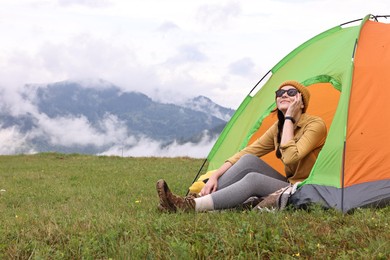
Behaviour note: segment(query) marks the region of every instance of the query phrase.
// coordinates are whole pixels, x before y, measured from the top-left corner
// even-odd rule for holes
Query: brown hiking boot
[[[195,202],[193,197],[192,196],[182,197],[175,195],[170,191],[168,186],[166,182],[163,180],[159,180],[156,185],[158,194],[159,194],[160,202],[159,209],[165,211],[176,212],[177,210],[187,212],[196,210],[195,209]]]
[[[194,193],[190,192],[187,196],[187,197],[194,198],[198,198],[201,196],[197,193]]]
[[[174,206],[168,201],[167,194],[166,194],[169,189],[164,180],[159,180],[156,185],[156,189],[159,197],[160,203],[158,206],[159,211],[175,212],[176,210]]]

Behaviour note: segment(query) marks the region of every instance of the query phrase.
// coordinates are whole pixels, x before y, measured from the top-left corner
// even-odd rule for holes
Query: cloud
[[[170,21],[166,21],[157,28],[157,31],[164,32],[164,33],[175,30],[180,29],[179,26],[178,26],[174,23]]]
[[[47,137],[51,145],[59,145],[67,147],[76,146],[74,145],[83,146],[92,145],[98,147],[110,145],[120,142],[127,137],[127,129],[124,123],[120,122],[116,116],[106,114],[98,126],[98,128],[91,125],[87,118],[85,116],[73,117],[66,117],[50,118],[43,114],[38,114],[38,125],[34,132],[36,136]]]
[[[198,143],[190,143],[190,142],[182,144],[175,142],[169,145],[165,145],[158,141],[150,139],[146,137],[142,137],[139,139],[131,137],[122,144],[115,145],[103,152],[98,155],[113,155],[129,157],[148,157],[152,156],[157,157],[177,157],[186,156],[194,158],[206,158],[208,154],[213,146],[216,140],[210,140],[206,134],[203,139]],[[129,144],[131,144],[131,147],[125,147]]]
[[[126,47],[116,45],[111,41],[96,38],[88,34],[79,34],[66,43],[45,43],[37,54],[38,58],[42,61],[42,65],[46,71],[54,76],[68,78],[93,78],[100,74],[100,78],[104,78],[112,72],[119,70],[124,73],[123,69],[137,66],[137,59],[133,51]]]
[[[16,127],[11,127],[5,128],[2,126],[0,126],[0,144],[1,142],[0,150],[0,154],[5,155],[9,155],[21,153],[28,154],[36,153],[34,149],[30,147],[29,142],[29,134],[21,134],[20,130]]]
[[[7,85],[8,86],[1,86],[2,88],[0,91],[0,108],[2,113],[11,115],[15,117],[22,116],[26,114],[36,113],[36,107],[30,102],[26,100],[22,95],[32,97],[35,90],[31,88],[24,88],[25,92],[21,93],[19,88],[15,90],[11,88]]]
[[[255,64],[251,58],[247,57],[246,57],[232,63],[228,66],[229,70],[229,73],[242,76],[246,76],[251,74],[254,73]]]
[[[0,61],[0,67],[1,85],[8,88],[19,86],[19,88],[25,84],[32,83],[47,83],[69,79],[92,78],[103,78],[111,81],[124,77],[128,80],[131,76],[133,82],[146,74],[140,71],[144,67],[139,62],[133,50],[123,45],[119,44],[107,39],[100,39],[88,34],[79,34],[74,36],[66,41],[57,43],[52,41],[45,41],[39,48],[33,52],[15,50],[10,53]],[[154,73],[148,69],[147,74],[149,74],[148,80],[151,80],[151,73]],[[141,81],[145,81],[144,77]]]
[[[195,63],[208,61],[207,60],[207,56],[200,50],[200,45],[196,44],[188,44],[180,46],[179,47],[176,55],[168,59],[167,63],[171,65],[179,65],[185,63],[191,63],[195,62]]]
[[[323,0],[275,0],[276,2],[289,3],[293,3],[297,4],[298,3],[313,2],[323,2]]]
[[[111,1],[107,0],[58,0],[59,5],[64,6],[80,5],[83,6],[95,8],[107,7],[112,5]]]
[[[221,28],[225,27],[232,19],[238,16],[241,12],[241,7],[239,3],[235,2],[230,2],[226,4],[212,4],[204,5],[198,8],[198,11],[196,16],[197,20],[203,24],[210,29]]]
[[[175,141],[168,145],[144,136],[138,137],[127,135],[126,129],[118,123],[117,119],[109,116],[102,122],[103,131],[102,132],[90,126],[84,117],[74,118],[56,118],[54,119],[46,118],[44,123],[41,115],[41,120],[38,127],[25,134],[23,134],[18,127],[11,127],[5,128],[0,126],[0,141],[2,144],[0,147],[0,154],[4,155],[19,154],[33,154],[38,152],[31,147],[31,140],[38,138],[47,137],[52,145],[57,145],[71,148],[72,146],[83,147],[83,146],[110,147],[104,151],[96,155],[114,156],[135,157],[147,157],[151,156],[158,157],[177,157],[186,156],[194,158],[206,158],[217,139],[211,139],[206,133],[203,138],[199,143],[179,143]]]
[[[67,80],[82,80],[86,79],[91,80],[103,79],[111,82],[127,90],[142,90],[149,94],[150,90],[160,85],[160,80],[157,74],[157,68],[153,65],[145,65],[140,62],[134,50],[125,45],[123,45],[111,40],[98,38],[89,34],[77,34],[66,41],[60,42],[46,41],[35,52],[15,51],[12,52],[0,62],[0,84],[11,92],[15,92],[22,88],[25,84],[34,83],[49,83]]]

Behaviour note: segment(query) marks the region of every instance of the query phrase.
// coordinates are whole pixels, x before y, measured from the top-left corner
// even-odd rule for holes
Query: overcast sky
[[[214,142],[206,139],[199,144],[174,144],[163,148],[158,141],[144,137],[140,140],[128,134],[123,122],[111,114],[100,120],[104,130],[95,129],[84,116],[51,118],[39,112],[35,105],[21,98],[20,91],[25,84],[42,84],[68,80],[81,80],[83,84],[101,79],[114,83],[125,90],[142,92],[159,101],[174,102],[201,95],[207,96],[220,105],[236,108],[261,77],[286,55],[305,41],[324,31],[342,23],[361,18],[369,14],[381,15],[390,14],[390,1],[376,0],[250,0],[233,1],[212,0],[43,0],[0,0],[0,31],[2,35],[0,42],[0,108],[16,116],[27,114],[33,117],[37,125],[26,134],[16,126],[5,128],[0,123],[0,154],[25,153],[35,153],[30,144],[35,137],[46,137],[51,144],[65,146],[82,145],[110,146],[105,155],[146,156],[179,156],[206,157]],[[124,144],[131,146],[131,150],[123,150]]]
[[[0,45],[0,87],[12,92],[27,83],[46,83],[72,79],[105,79],[127,90],[133,90],[142,92],[157,100],[178,100],[199,95],[206,95],[221,105],[236,108],[259,79],[274,65],[296,47],[312,37],[332,27],[345,22],[363,17],[368,14],[390,14],[390,1],[378,0],[247,0],[238,1],[206,0],[188,1],[182,0],[0,0],[0,30],[2,34]]]

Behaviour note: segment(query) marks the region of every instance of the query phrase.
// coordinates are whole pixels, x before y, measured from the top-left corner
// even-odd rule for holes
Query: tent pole
[[[361,19],[358,19],[347,22],[341,24],[338,26],[342,26],[352,23],[357,22],[363,20],[363,18],[359,18]]]
[[[206,158],[203,163],[194,179],[191,184],[192,185],[198,178],[198,177],[200,174],[203,168],[207,161],[207,158]],[[189,193],[189,189],[188,188],[186,195],[187,197]]]
[[[270,69],[255,85],[249,93],[248,95],[250,95],[254,90],[263,80],[263,79],[267,77],[267,76],[271,71]]]
[[[344,184],[345,186],[344,181],[345,174],[344,176],[345,170],[345,155],[346,145],[346,141],[344,141],[344,145],[343,154],[342,163],[341,184],[341,210],[344,214]]]
[[[386,18],[390,17],[390,15],[372,15],[372,18],[377,22],[378,22],[378,18],[384,18],[388,19]],[[338,26],[343,26],[351,23],[356,22],[363,20],[363,18],[359,18],[361,19],[358,19],[347,22],[341,24]]]

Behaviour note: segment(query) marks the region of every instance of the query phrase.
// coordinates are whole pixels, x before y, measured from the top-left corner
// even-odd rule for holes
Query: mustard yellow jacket
[[[285,144],[279,147],[282,155],[281,160],[285,167],[285,173],[290,183],[295,183],[299,181],[302,181],[308,177],[320,151],[324,145],[327,133],[327,129],[324,121],[320,117],[308,115],[306,113],[301,115],[300,119],[295,125],[294,134],[294,138]],[[277,121],[259,138],[254,142],[227,160],[234,165],[244,154],[252,154],[260,157],[275,150],[277,146]]]

